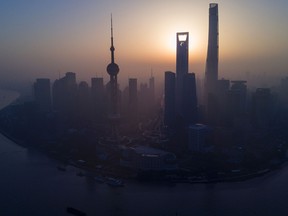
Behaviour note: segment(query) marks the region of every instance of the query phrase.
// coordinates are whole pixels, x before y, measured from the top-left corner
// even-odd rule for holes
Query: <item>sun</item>
[[[175,31],[174,33],[170,33],[169,36],[168,38],[167,36],[167,40],[165,46],[167,46],[167,50],[172,53],[176,53],[176,36],[177,32]],[[195,35],[189,33],[188,43],[189,45],[189,52],[193,52],[193,50],[195,50],[197,46],[197,41]],[[181,38],[180,39],[181,41]]]

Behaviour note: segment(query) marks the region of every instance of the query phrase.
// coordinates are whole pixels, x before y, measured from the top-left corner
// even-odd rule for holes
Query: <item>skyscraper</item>
[[[135,78],[129,78],[129,107],[130,115],[135,114],[137,114],[138,103],[138,99],[137,84],[137,79]]]
[[[64,77],[61,78],[57,80],[53,83],[53,87],[52,91],[53,95],[53,109],[62,113],[62,115],[66,114],[72,116],[75,111],[74,109],[75,107],[77,90],[76,75],[74,72],[67,72]]]
[[[176,44],[177,48],[176,55],[176,74],[172,72],[165,72],[165,105],[164,122],[167,126],[174,127],[177,121],[180,126],[187,126],[196,123],[197,119],[197,101],[196,88],[195,73],[188,73],[189,59],[189,32],[181,32],[176,34]]]
[[[209,24],[208,43],[207,58],[206,62],[205,81],[205,86],[206,96],[215,91],[216,85],[217,85],[218,75],[218,44],[218,33],[219,35],[218,28],[218,4],[212,2],[209,6]]]
[[[188,73],[188,60],[189,42],[189,32],[178,32],[177,34],[176,32],[177,39],[176,37],[177,42],[176,59],[176,75],[179,77],[183,76]]]
[[[189,150],[193,152],[205,152],[207,148],[211,143],[211,139],[212,131],[207,125],[200,124],[196,124],[194,125],[190,125],[188,131],[189,138],[188,149]]]
[[[85,123],[91,120],[91,112],[93,107],[91,103],[90,90],[91,90],[87,82],[85,81],[81,81],[78,86],[77,93],[77,97],[76,101],[77,101],[75,117],[76,117],[78,123],[81,124],[87,124]]]
[[[99,95],[103,95],[104,93],[104,81],[102,77],[95,77],[91,78],[91,89],[92,97],[97,97]],[[101,98],[99,97],[98,97],[99,99]],[[102,100],[101,102],[103,102]]]
[[[165,90],[164,109],[164,123],[169,127],[174,127],[175,125],[175,73],[168,71],[166,71],[165,74],[165,87],[164,92]]]
[[[181,32],[176,34],[177,38],[176,40],[177,44],[176,57],[176,109],[177,115],[182,116],[183,118],[183,113],[184,107],[183,102],[185,94],[184,95],[184,90],[183,86],[184,82],[184,78],[188,72],[188,65],[189,41],[189,33],[187,32]]]
[[[39,110],[44,112],[46,111],[50,111],[51,109],[51,92],[50,83],[50,79],[42,78],[41,79],[37,79],[35,83],[34,84],[34,91],[35,101],[37,105]]]
[[[155,101],[155,82],[154,75],[153,77],[151,73],[151,77],[149,79],[149,90],[150,96],[151,98],[150,97],[151,104],[149,104],[153,106]]]
[[[256,92],[253,93],[252,98],[252,107],[251,118],[253,126],[258,129],[267,129],[271,125],[271,121],[273,114],[273,108],[272,104],[273,104],[272,100],[273,100],[271,92],[271,89],[267,88],[258,88],[257,87]]]
[[[233,117],[244,115],[246,111],[246,106],[247,88],[246,81],[240,80],[236,80],[238,81],[231,81],[232,85],[231,86],[230,91],[228,91],[228,102],[227,106],[228,110],[226,114],[229,115],[231,115]]]
[[[106,108],[107,104],[107,101],[105,96],[104,83],[104,79],[101,77],[95,77],[91,78],[91,87],[92,111],[92,121],[99,123],[99,122],[103,122],[105,119],[104,117],[107,112]]]
[[[198,114],[197,111],[197,104],[196,85],[195,74],[193,73],[189,73],[184,76],[183,87],[183,93],[186,95],[183,95],[183,113],[184,121],[186,125],[195,124],[197,121]]]

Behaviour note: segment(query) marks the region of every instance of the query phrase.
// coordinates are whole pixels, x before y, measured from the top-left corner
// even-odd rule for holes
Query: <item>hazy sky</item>
[[[148,78],[152,67],[155,76],[162,77],[165,70],[175,71],[175,56],[176,32],[188,30],[190,39],[190,66],[189,71],[195,72],[198,77],[202,76],[205,70],[205,64],[208,34],[208,10],[210,1],[199,0],[59,0],[0,0],[0,25],[1,29],[0,40],[1,51],[0,64],[1,80],[33,80],[37,77],[46,77],[54,79],[68,71],[72,71],[77,73],[78,80],[88,80],[93,76],[104,76],[107,81],[106,66],[110,60],[110,13],[113,13],[114,31],[114,37],[116,61],[120,67],[119,80],[125,80],[129,77],[135,77]],[[263,73],[288,75],[288,0],[219,0],[219,27],[220,59],[219,70],[220,76],[241,78],[246,74]]]

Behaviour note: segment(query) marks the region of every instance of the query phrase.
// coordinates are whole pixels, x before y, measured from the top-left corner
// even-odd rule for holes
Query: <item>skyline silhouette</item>
[[[3,174],[0,181],[3,186],[0,209],[3,215],[38,215],[43,213],[47,215],[159,215],[245,215],[284,215],[287,211],[285,204],[287,192],[283,186],[287,180],[288,140],[288,74],[276,72],[274,58],[287,51],[284,45],[274,53],[267,35],[256,39],[247,22],[245,31],[235,23],[248,21],[249,14],[242,15],[243,19],[235,21],[231,3],[223,7],[221,1],[205,5],[206,24],[200,26],[208,28],[204,50],[203,65],[196,63],[202,61],[202,45],[200,41],[195,45],[197,28],[173,31],[173,46],[177,51],[170,51],[163,46],[166,36],[165,27],[157,29],[157,23],[166,23],[157,19],[173,8],[176,13],[166,13],[165,21],[175,18],[178,10],[184,18],[189,4],[201,6],[200,0],[190,2],[183,0],[175,4],[160,0],[153,4],[125,0],[118,4],[112,0],[101,4],[102,12],[94,17],[93,7],[86,8],[102,1],[82,1],[70,0],[70,4],[43,1],[43,6],[36,1],[17,5],[11,3],[2,4],[11,9],[27,7],[25,22],[39,12],[43,19],[31,20],[31,29],[24,27],[29,40],[23,40],[20,48],[13,44],[4,44],[10,47],[15,46],[2,61],[4,69],[13,58],[12,51],[25,57],[30,56],[25,60],[19,57],[7,71],[11,77],[11,82],[3,72],[1,88],[12,88],[19,82],[27,84],[26,91],[30,93],[30,98],[17,86],[20,97],[1,90],[0,102],[7,105],[0,110],[0,149]],[[99,38],[95,38],[95,33],[90,23],[82,22],[88,18],[99,17]],[[232,32],[225,30],[227,23],[222,26],[222,13],[232,17],[228,20],[235,25]],[[117,11],[126,6],[126,13],[118,12],[109,19],[105,16],[106,9],[117,6]],[[49,28],[42,33],[43,20],[59,30],[54,32]],[[240,6],[245,2],[248,12],[257,1],[249,2],[245,0],[234,5]],[[242,69],[249,66],[249,61],[255,63],[258,72]],[[151,11],[145,18],[139,19],[138,6],[143,6],[141,13]],[[262,13],[271,6],[268,2],[257,8]],[[23,66],[21,74],[11,72],[13,67]],[[56,67],[62,64],[72,69],[58,69],[55,76]],[[242,32],[249,33],[247,41],[243,40]],[[41,72],[32,74],[37,67],[42,67]],[[275,80],[271,79],[270,69],[274,70]],[[182,19],[181,26],[186,28],[185,23],[189,19]],[[287,61],[278,67],[286,70]],[[277,39],[277,43],[281,43],[282,34]],[[172,8],[161,7],[161,2]],[[235,60],[230,71],[228,65]],[[125,22],[126,17],[136,18]],[[273,198],[267,205],[267,197]],[[62,14],[61,18],[57,15],[56,10]],[[94,37],[95,45],[89,40]],[[34,31],[40,33],[32,37]],[[259,26],[259,35],[263,29]],[[53,40],[55,44],[47,46]],[[251,82],[255,77],[258,82]],[[169,56],[173,53],[173,61]],[[44,11],[37,9],[42,6]]]
[[[163,1],[158,1],[152,5],[148,2],[132,2],[127,0],[120,3],[113,1],[105,1],[81,2],[77,1],[61,2],[30,2],[20,3],[15,1],[3,2],[1,6],[1,19],[3,34],[0,40],[3,49],[0,68],[4,82],[32,82],[37,77],[46,77],[52,80],[59,78],[59,74],[63,76],[68,71],[73,71],[79,74],[80,79],[87,81],[90,77],[101,76],[107,79],[105,70],[109,53],[105,47],[110,43],[108,28],[106,24],[110,13],[113,12],[115,19],[117,39],[115,43],[119,52],[118,59],[123,75],[119,81],[122,85],[126,85],[128,78],[136,76],[140,79],[147,79],[150,75],[151,68],[153,68],[154,76],[159,80],[163,80],[163,71],[175,70],[175,32],[189,32],[190,43],[189,51],[189,72],[193,72],[199,77],[204,76],[207,46],[208,25],[207,6],[209,2],[195,1],[165,2],[165,8],[162,7]],[[247,76],[257,78],[265,74],[269,81],[271,77],[286,74],[288,66],[286,59],[288,47],[286,40],[288,33],[286,22],[288,18],[286,11],[288,6],[286,1],[278,1],[277,4],[255,0],[251,1],[227,2],[218,1],[221,14],[219,28],[222,34],[218,41],[221,47],[219,51],[219,78],[224,77],[230,79],[243,79]]]
[[[177,32],[175,44],[177,48],[176,57],[176,72],[166,71],[164,83],[164,95],[159,94],[155,100],[155,81],[152,73],[148,84],[141,84],[138,90],[137,78],[129,78],[129,86],[122,90],[119,88],[117,80],[120,67],[115,63],[113,27],[111,13],[110,46],[111,61],[107,66],[107,72],[111,79],[104,84],[104,78],[91,77],[91,89],[87,82],[82,81],[78,84],[75,72],[67,72],[64,77],[60,78],[53,83],[51,97],[50,80],[43,78],[37,79],[34,85],[34,99],[28,106],[24,103],[21,108],[28,119],[32,118],[30,114],[36,112],[35,122],[30,124],[30,130],[47,121],[47,128],[39,131],[40,135],[27,139],[33,143],[37,143],[37,139],[51,135],[65,136],[65,132],[73,128],[75,134],[81,135],[79,140],[87,140],[86,147],[78,147],[86,151],[92,146],[96,148],[103,148],[113,166],[118,166],[121,161],[115,160],[115,154],[124,154],[123,159],[132,162],[135,158],[126,155],[125,150],[139,145],[146,148],[154,146],[159,150],[165,150],[176,154],[180,161],[194,154],[210,154],[232,156],[224,152],[233,148],[249,149],[253,153],[257,152],[255,144],[247,147],[255,139],[267,137],[271,141],[265,144],[273,150],[278,144],[270,144],[277,139],[282,140],[283,131],[278,128],[286,128],[286,123],[280,122],[281,115],[285,117],[286,109],[286,102],[283,92],[286,85],[285,80],[272,92],[270,88],[257,87],[256,91],[247,89],[247,81],[241,80],[218,79],[218,38],[219,34],[218,25],[218,4],[213,3],[209,5],[209,30],[207,58],[207,69],[204,85],[195,80],[202,80],[193,73],[189,73],[189,32]],[[261,157],[264,163],[270,166],[270,156],[281,161],[283,155],[274,154],[267,156],[266,151],[262,150]],[[227,141],[232,134],[237,136],[250,137],[245,139],[239,138],[233,141]],[[52,125],[62,128],[62,132],[52,130],[50,135],[48,131]],[[139,160],[152,160],[143,153]],[[284,140],[285,146],[279,147],[282,153],[286,150],[285,138]],[[239,164],[246,166],[246,159],[241,159]],[[210,171],[216,172],[213,168],[209,168],[205,175],[209,176]],[[72,142],[77,146],[81,143],[77,139]],[[156,142],[153,136],[162,137]],[[26,133],[18,129],[20,136]],[[226,166],[217,167],[218,172]],[[118,134],[121,130],[125,131],[122,136]],[[47,140],[43,139],[45,145],[49,146]],[[192,163],[189,163],[188,168],[193,168]],[[107,122],[110,126],[110,130],[107,130]],[[55,143],[62,143],[55,138]],[[44,116],[49,113],[50,119]],[[191,152],[186,155],[187,148]],[[77,132],[83,130],[87,132],[81,133]],[[277,132],[272,133],[273,127]],[[246,167],[250,169],[251,163]],[[267,135],[267,130],[272,134]],[[241,153],[248,157],[247,153]],[[259,110],[262,105],[263,111]],[[221,140],[222,135],[225,141]],[[31,133],[28,128],[27,133]],[[93,135],[94,131],[98,135]],[[99,154],[96,158],[100,159]],[[147,152],[155,150],[146,150]]]

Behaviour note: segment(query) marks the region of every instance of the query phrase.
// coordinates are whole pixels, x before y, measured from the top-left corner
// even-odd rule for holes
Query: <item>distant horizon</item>
[[[50,78],[52,81],[69,71],[76,72],[78,81],[89,81],[92,76],[104,77],[106,83],[109,79],[105,68],[110,61],[110,14],[113,13],[114,21],[115,62],[120,66],[119,80],[123,89],[129,78],[136,78],[147,82],[152,70],[157,82],[162,81],[165,71],[175,71],[176,32],[189,32],[189,72],[194,72],[197,78],[203,78],[205,67],[208,38],[208,11],[210,1],[202,1],[198,0],[190,1],[183,0],[176,2],[169,2],[162,0],[153,3],[137,1],[125,0],[120,3],[114,0],[106,1],[92,1],[80,2],[75,0],[58,2],[45,0],[40,2],[31,1],[20,3],[15,0],[1,3],[1,21],[3,33],[0,42],[2,48],[0,69],[1,73],[1,83],[31,83],[37,78]],[[244,79],[248,77],[262,77],[264,73],[267,79],[263,85],[275,76],[280,78],[288,75],[288,42],[287,14],[288,2],[280,0],[273,2],[264,2],[259,0],[235,2],[226,2],[218,0],[219,10],[219,78],[234,79]]]

